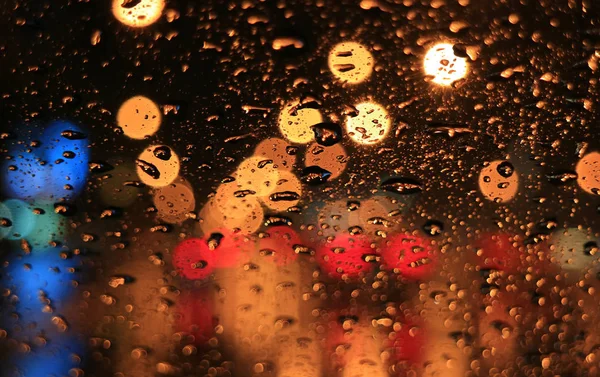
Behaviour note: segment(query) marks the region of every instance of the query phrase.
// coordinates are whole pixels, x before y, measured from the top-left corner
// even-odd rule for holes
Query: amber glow
[[[168,185],[176,179],[179,173],[180,163],[178,156],[172,149],[166,146],[158,145],[153,145],[146,148],[139,156],[137,160],[137,165],[136,169],[138,176],[143,183],[149,186],[156,187],[163,187]],[[166,159],[157,157],[159,147],[160,148],[170,151],[170,158]]]
[[[364,102],[354,106],[358,111],[358,115],[354,116],[348,116],[346,120],[346,130],[353,141],[362,144],[375,144],[381,142],[386,136],[389,130],[391,123],[387,112],[381,105],[371,102]]]
[[[331,172],[331,176],[330,180],[334,179],[340,176],[345,169],[349,158],[343,147],[340,143],[328,147],[322,146],[316,143],[312,143],[307,149],[307,152],[305,156],[305,166],[319,166],[328,171]]]
[[[593,152],[586,155],[578,161],[576,166],[577,180],[578,185],[585,191],[588,193],[598,195],[600,192],[600,153],[596,152]]]
[[[519,178],[517,172],[514,170],[510,176],[502,176],[499,171],[499,168],[504,161],[497,160],[492,162],[481,170],[478,181],[481,192],[487,200],[504,203],[511,201],[517,194],[519,186]]]
[[[283,170],[279,171],[279,177],[271,193],[260,198],[265,205],[270,209],[276,211],[285,211],[289,208],[298,204],[300,198],[302,194],[302,185],[298,178],[293,173]],[[292,194],[298,195],[295,198]]]
[[[125,101],[121,106],[117,114],[117,124],[123,131],[125,135],[133,139],[142,139],[153,134],[159,129],[161,122],[161,115],[159,107],[151,100],[143,96],[135,96]]]
[[[140,0],[136,5],[134,0],[113,0],[112,12],[115,18],[125,25],[133,27],[144,27],[152,24],[159,19],[165,6],[164,0]]]
[[[374,61],[373,57],[366,47],[356,42],[342,42],[334,47],[329,54],[328,62],[329,68],[335,77],[341,81],[352,84],[356,84],[361,82],[368,78],[371,74],[373,69]]]
[[[195,199],[193,189],[189,183],[180,177],[170,184],[155,191],[153,197],[153,202],[157,210],[157,214],[160,219],[168,223],[180,223],[186,220],[190,212],[194,210],[195,206]]]
[[[468,68],[467,62],[465,58],[458,57],[454,53],[452,44],[442,43],[431,47],[425,55],[423,64],[426,76],[433,76],[432,82],[439,85],[446,86],[450,85],[454,82],[466,76]]]
[[[311,128],[314,125],[323,122],[323,118],[319,110],[311,108],[299,108],[299,103],[288,103],[282,110],[279,116],[278,124],[281,132],[284,137],[291,142],[296,143],[308,143],[314,139],[314,134]]]

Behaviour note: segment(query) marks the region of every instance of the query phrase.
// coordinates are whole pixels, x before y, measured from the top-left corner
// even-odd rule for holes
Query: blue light
[[[47,191],[52,194],[54,199],[62,198],[71,199],[80,193],[85,186],[87,180],[89,156],[88,140],[86,135],[78,126],[66,121],[55,121],[49,125],[44,132],[42,139],[42,148],[44,153],[43,157],[48,162],[50,174],[52,178],[48,181]],[[65,133],[79,134],[78,136],[69,138]],[[65,185],[70,185],[72,189],[65,188]]]
[[[31,199],[40,195],[44,190],[48,179],[49,169],[45,166],[41,166],[39,156],[34,152],[25,152],[19,147],[9,150],[9,154],[13,156],[12,160],[3,161],[2,168],[4,183],[2,186],[5,194],[9,197],[23,199]]]
[[[48,343],[43,347],[36,347],[29,353],[23,356],[17,358],[16,363],[17,368],[22,375],[27,377],[68,376],[71,368],[81,368],[80,361],[85,351],[85,347],[83,341],[74,337],[63,334],[56,334],[58,335],[48,337]]]
[[[63,259],[60,255],[60,249],[47,247],[42,249],[35,249],[31,254],[18,257],[12,259],[5,275],[6,283],[19,298],[17,308],[21,311],[30,311],[33,319],[46,314],[41,312],[44,304],[39,300],[41,290],[51,302],[52,307],[58,309],[64,305],[64,300],[70,297],[76,289],[72,282],[79,277],[75,272],[79,262],[72,259]]]
[[[67,221],[65,217],[59,214],[54,211],[54,202],[44,201],[37,201],[32,204],[32,207],[41,209],[43,213],[34,215],[36,219],[36,224],[34,228],[27,238],[29,242],[33,247],[33,252],[36,253],[40,247],[43,248],[47,248],[50,241],[60,241],[65,238]]]
[[[10,240],[18,240],[27,237],[31,232],[35,226],[36,222],[36,219],[31,207],[26,203],[17,199],[9,199],[4,202],[5,207],[10,211],[10,216],[6,217],[12,222],[12,227],[10,228],[6,238]]]

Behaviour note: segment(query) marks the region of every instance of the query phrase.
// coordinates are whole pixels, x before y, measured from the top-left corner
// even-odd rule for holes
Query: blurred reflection
[[[374,64],[374,59],[370,52],[361,44],[354,42],[342,42],[332,48],[329,54],[328,61],[329,68],[335,77],[341,81],[351,84],[356,84],[361,82],[368,78],[372,72]]]
[[[454,82],[466,76],[468,68],[466,58],[457,57],[454,53],[452,44],[446,43],[440,43],[430,48],[424,58],[423,64],[426,76],[433,76],[432,82],[439,85],[446,86],[450,85]]]
[[[112,5],[113,14],[119,21],[128,26],[135,27],[144,27],[152,24],[159,19],[165,6],[164,0],[113,0]]]
[[[10,222],[6,225],[11,224],[7,228],[7,233],[6,238],[10,240],[19,240],[28,236],[34,228],[37,220],[33,212],[33,208],[28,204],[18,199],[10,199],[3,202],[5,207],[9,212],[8,216],[4,217]]]
[[[160,127],[161,121],[161,115],[159,107],[151,100],[143,96],[135,96],[125,101],[118,110],[117,117],[117,124],[123,131],[125,135],[133,139],[143,139],[156,133]]]
[[[391,123],[387,112],[381,105],[371,102],[363,102],[354,106],[359,114],[351,115],[346,118],[346,129],[351,139],[360,144],[375,144],[381,142],[386,136],[389,130]]]
[[[555,262],[564,270],[573,272],[576,276],[580,276],[582,271],[596,263],[600,254],[596,255],[598,252],[598,239],[589,235],[586,230],[575,228],[569,228],[565,230],[558,230],[552,234],[550,241],[552,257]]]

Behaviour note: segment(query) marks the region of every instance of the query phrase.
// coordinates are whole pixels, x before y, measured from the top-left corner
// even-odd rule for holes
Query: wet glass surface
[[[7,1],[1,11],[0,70],[0,161],[0,376],[102,376],[125,377],[160,376],[353,377],[600,376],[599,239],[600,145],[598,119],[598,69],[600,57],[600,5],[590,0],[332,0],[218,1],[132,0]]]

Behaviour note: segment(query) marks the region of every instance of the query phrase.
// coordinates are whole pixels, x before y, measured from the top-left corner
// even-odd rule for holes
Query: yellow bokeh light
[[[142,139],[157,132],[161,123],[161,115],[159,107],[151,100],[143,96],[135,96],[125,101],[121,106],[117,114],[117,125],[122,128],[125,135],[133,139]]]
[[[511,175],[507,177],[500,175],[498,167],[506,161],[499,160],[490,163],[490,164],[482,169],[479,176],[479,187],[482,193],[488,200],[503,203],[511,201],[517,194],[519,186],[519,177],[514,167]]]
[[[233,175],[236,179],[235,183],[237,184],[238,190],[250,190],[258,196],[264,196],[269,194],[274,190],[280,175],[279,170],[274,168],[272,164],[267,162],[270,160],[256,156],[253,156],[243,161],[238,167],[236,171]]]
[[[431,47],[425,55],[423,64],[426,76],[433,76],[432,82],[439,85],[446,86],[450,85],[454,82],[466,76],[468,68],[467,59],[456,56],[454,53],[452,44],[442,43]]]
[[[159,19],[165,6],[165,0],[113,0],[113,4],[112,8],[113,14],[118,21],[128,26],[135,27],[144,27],[152,24]]]
[[[261,225],[263,220],[264,212],[260,202],[255,195],[249,195],[241,196],[237,194],[241,191],[235,181],[233,182],[221,184],[217,189],[215,196],[207,203],[200,215],[207,220],[207,224],[202,229],[207,230],[211,228],[222,227],[232,230],[239,229],[242,233],[247,234],[255,232]]]
[[[577,174],[577,183],[582,189],[588,193],[597,195],[600,194],[600,153],[596,152],[591,152],[579,160],[576,166],[575,170]]]
[[[302,185],[298,178],[293,173],[283,170],[279,171],[280,176],[276,184],[271,193],[260,198],[267,207],[272,210],[282,212],[293,206],[297,205],[302,194]],[[293,197],[297,194],[296,198]]]
[[[152,187],[163,187],[169,185],[178,177],[180,166],[180,162],[178,156],[172,149],[167,146],[159,145],[151,145],[141,153],[136,161],[137,166],[136,169],[138,176],[143,183]],[[170,155],[168,159],[159,152],[167,150]]]
[[[371,75],[373,69],[374,61],[373,57],[366,47],[356,42],[343,42],[333,47],[329,54],[328,61],[329,68],[335,77],[344,82],[355,84],[362,82]]]
[[[288,103],[282,110],[279,116],[278,122],[281,133],[285,138],[291,142],[304,144],[314,140],[314,133],[310,127],[323,122],[323,118],[319,110],[311,108],[298,109],[299,103]]]
[[[354,106],[358,111],[358,115],[352,116],[348,116],[346,120],[346,131],[353,141],[362,144],[375,144],[381,142],[386,136],[389,130],[391,122],[386,110],[378,104],[371,102],[365,102]]]

